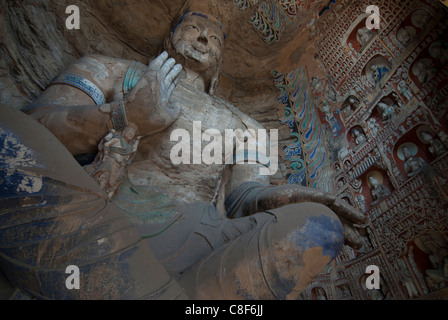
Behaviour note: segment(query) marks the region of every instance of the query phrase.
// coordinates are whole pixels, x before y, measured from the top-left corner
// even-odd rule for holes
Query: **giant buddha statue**
[[[214,96],[218,81],[226,35],[225,27],[213,13],[191,3],[167,37],[161,53],[146,66],[137,62],[96,55],[87,56],[68,67],[25,111],[28,115],[2,106],[0,164],[7,169],[0,174],[2,191],[0,199],[0,268],[12,284],[33,297],[48,299],[174,299],[297,299],[317,273],[337,256],[345,243],[358,249],[361,245],[352,226],[364,222],[364,215],[334,195],[296,185],[271,186],[270,175],[275,169],[273,157],[268,163],[269,140],[255,137],[256,144],[245,143],[264,127],[228,102]],[[241,131],[221,151],[223,161],[182,161],[174,164],[173,151],[183,137],[172,133],[179,132],[191,137],[201,134],[216,139],[228,129]],[[67,290],[65,268],[70,265],[80,266],[81,290]],[[193,139],[192,151],[204,150],[205,141]],[[101,172],[101,182],[87,172]],[[111,191],[100,187],[120,184]],[[109,161],[113,172],[105,175]],[[116,171],[117,162],[127,167]],[[229,160],[225,153],[230,150],[234,157]],[[114,152],[120,155],[110,160]]]

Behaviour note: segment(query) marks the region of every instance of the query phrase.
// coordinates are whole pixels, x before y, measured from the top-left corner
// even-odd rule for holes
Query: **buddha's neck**
[[[187,69],[186,70],[186,77],[182,79],[186,83],[194,87],[200,91],[204,92],[206,91],[204,79],[202,75],[194,71]]]

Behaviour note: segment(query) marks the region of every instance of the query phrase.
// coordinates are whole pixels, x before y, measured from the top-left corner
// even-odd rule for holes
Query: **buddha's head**
[[[222,55],[226,36],[223,30],[223,26],[216,18],[202,13],[194,12],[189,12],[183,15],[165,41],[165,49],[177,62],[182,64],[187,73],[194,74],[202,78],[205,91],[213,94],[217,84],[222,62]]]

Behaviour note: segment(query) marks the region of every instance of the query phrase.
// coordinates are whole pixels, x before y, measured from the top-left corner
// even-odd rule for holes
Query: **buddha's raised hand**
[[[126,98],[125,102],[126,106],[128,120],[138,126],[138,136],[146,136],[163,130],[176,120],[180,110],[178,106],[170,102],[170,98],[175,88],[179,81],[179,75],[182,70],[182,66],[173,59],[168,57],[168,53],[164,52],[150,63],[144,75]]]

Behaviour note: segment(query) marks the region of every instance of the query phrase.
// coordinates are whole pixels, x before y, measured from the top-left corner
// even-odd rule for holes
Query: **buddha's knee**
[[[289,247],[294,250],[298,250],[304,254],[310,249],[316,248],[315,250],[320,251],[323,256],[331,260],[335,258],[342,248],[344,241],[344,229],[342,223],[334,212],[326,206],[318,203],[310,203],[302,203],[289,205],[267,212],[274,215],[276,220],[267,226],[268,230],[265,231],[263,240],[266,244],[266,248],[270,248],[272,252],[277,253],[278,250]]]
[[[340,253],[344,242],[344,228],[336,214],[324,205],[315,203],[301,203],[287,206],[271,211],[276,217],[276,222],[268,225],[266,229],[260,236],[260,255],[263,272],[270,290],[279,299],[297,299],[317,274]]]
[[[344,229],[339,219],[329,208],[323,205],[314,203],[303,203],[285,206],[268,212],[258,214],[254,216],[260,222],[258,227],[217,252],[196,267],[194,271],[195,283],[191,288],[197,289],[190,293],[200,299],[297,299],[316,275],[332,260],[336,257],[342,248],[344,241]],[[184,279],[188,282],[189,275]]]

